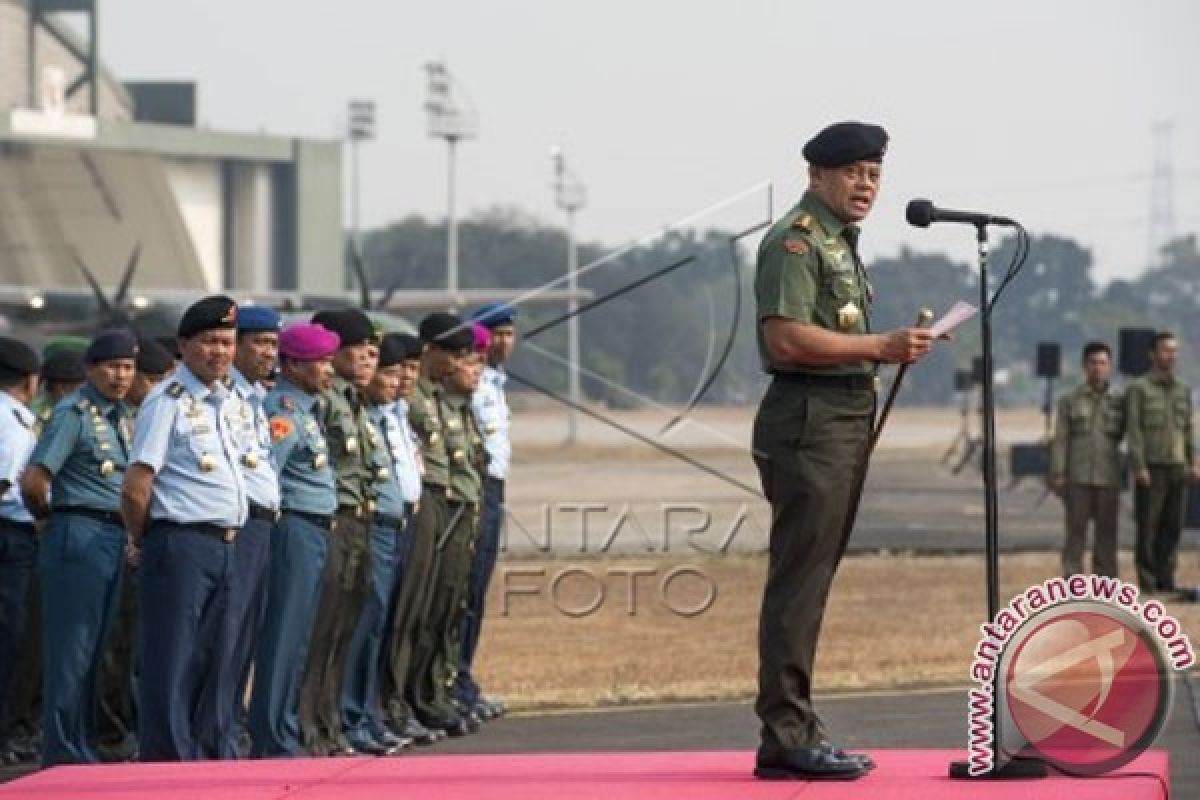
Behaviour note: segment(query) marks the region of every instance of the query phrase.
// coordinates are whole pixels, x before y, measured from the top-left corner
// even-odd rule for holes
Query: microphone
[[[911,225],[924,228],[935,222],[947,222],[964,223],[979,226],[991,225],[1006,226],[1017,226],[1016,222],[1010,218],[978,212],[937,208],[930,200],[918,198],[910,201],[906,208],[906,219]]]

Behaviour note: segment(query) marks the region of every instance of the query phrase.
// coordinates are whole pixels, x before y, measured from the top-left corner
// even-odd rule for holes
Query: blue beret
[[[242,333],[261,332],[278,332],[282,327],[280,315],[270,307],[255,305],[248,305],[239,308],[237,316],[237,330]]]
[[[505,302],[496,302],[482,305],[471,314],[471,320],[478,322],[489,328],[512,325],[518,314],[516,308]]]
[[[88,364],[93,364],[116,359],[136,359],[138,352],[138,343],[136,338],[130,331],[119,329],[101,332],[93,338],[83,356],[83,361]]]
[[[888,142],[888,135],[881,126],[850,121],[837,123],[824,128],[803,147],[803,156],[811,165],[819,167],[840,167],[860,161],[882,161]]]

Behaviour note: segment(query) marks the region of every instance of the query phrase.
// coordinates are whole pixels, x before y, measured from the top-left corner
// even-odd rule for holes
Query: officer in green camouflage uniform
[[[299,707],[302,745],[314,755],[350,755],[356,752],[344,735],[340,700],[349,646],[370,586],[370,559],[369,534],[374,506],[375,485],[388,457],[376,429],[369,419],[364,391],[377,367],[379,335],[367,315],[356,309],[316,313],[312,320],[339,335],[340,347],[334,358],[335,374],[331,388],[319,396],[316,416],[327,441],[335,473],[338,507],[329,537],[318,610],[310,642]]]
[[[827,127],[803,148],[809,166],[809,188],[797,205],[773,226],[760,245],[755,283],[759,349],[764,369],[774,376],[754,422],[753,449],[765,496],[772,508],[768,570],[759,626],[759,692],[755,710],[763,723],[755,775],[767,779],[854,779],[874,766],[868,756],[847,753],[829,742],[811,703],[813,665],[822,618],[835,571],[845,549],[875,410],[874,364],[912,362],[930,350],[931,336],[925,329],[902,329],[886,334],[871,334],[868,317],[871,291],[857,247],[860,221],[868,215],[877,194],[887,135],[881,127],[851,122]]]
[[[1127,393],[1128,452],[1135,481],[1135,517],[1137,530],[1135,556],[1139,586],[1145,592],[1174,592],[1177,550],[1182,530],[1187,500],[1187,481],[1200,479],[1200,468],[1196,464],[1193,433],[1191,390],[1175,376],[1178,345],[1174,334],[1163,332],[1154,337],[1151,352],[1152,371],[1130,384]]]
[[[458,715],[417,717],[415,711],[421,649],[433,640],[427,629],[441,558],[438,544],[446,534],[451,518],[448,505],[452,496],[446,421],[451,416],[444,397],[443,380],[470,350],[474,340],[470,326],[455,314],[436,312],[423,318],[418,329],[424,349],[421,360],[421,373],[409,405],[409,422],[419,441],[424,472],[422,493],[412,528],[411,549],[393,601],[392,626],[381,681],[381,699],[386,716],[397,734],[414,740],[417,745],[426,745],[448,734],[459,736],[470,732],[469,723]]]
[[[1110,385],[1111,349],[1103,342],[1091,342],[1084,347],[1082,359],[1087,381],[1058,401],[1049,475],[1050,488],[1063,497],[1066,511],[1066,535],[1062,558],[1063,576],[1082,573],[1089,520],[1095,522],[1095,532],[1092,567],[1095,574],[1117,577],[1117,519],[1120,485],[1119,443],[1124,434],[1124,403],[1121,394]]]
[[[477,352],[459,357],[456,367],[443,378],[445,447],[449,458],[448,520],[446,529],[438,543],[439,566],[426,622],[422,627],[415,654],[413,695],[415,712],[424,724],[447,728],[451,732],[464,727],[455,719],[460,716],[468,728],[475,729],[481,722],[473,710],[457,708],[451,698],[461,651],[461,624],[466,608],[471,567],[475,553],[483,475],[486,465],[483,440],[471,408],[471,397],[478,385],[482,369],[482,359]]]

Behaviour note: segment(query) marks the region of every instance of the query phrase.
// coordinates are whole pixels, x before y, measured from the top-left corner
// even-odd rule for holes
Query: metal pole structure
[[[447,264],[446,268],[448,292],[453,296],[458,291],[458,234],[455,201],[456,169],[456,150],[457,138],[452,136],[446,136],[448,148],[447,186]],[[452,305],[456,302],[452,299]]]
[[[578,253],[575,229],[576,209],[570,208],[567,212],[567,234],[568,240],[567,287],[570,294],[567,306],[569,317],[567,322],[568,352],[568,398],[571,404],[568,410],[568,428],[567,441],[571,444],[575,443],[577,438],[577,414],[575,410],[581,402],[579,320],[577,313],[579,304],[575,294],[578,287],[577,273],[578,269]]]
[[[355,99],[350,101],[348,107],[348,122],[347,133],[350,146],[351,168],[351,218],[350,222],[352,242],[356,252],[361,254],[361,220],[360,216],[361,198],[361,179],[359,155],[359,145],[363,141],[375,138],[375,106],[372,100]]]

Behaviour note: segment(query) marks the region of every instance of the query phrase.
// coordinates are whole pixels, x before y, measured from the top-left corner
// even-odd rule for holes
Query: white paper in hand
[[[951,332],[964,322],[974,316],[978,311],[977,307],[965,301],[957,301],[955,305],[931,326],[929,330],[936,338],[945,335]]]

